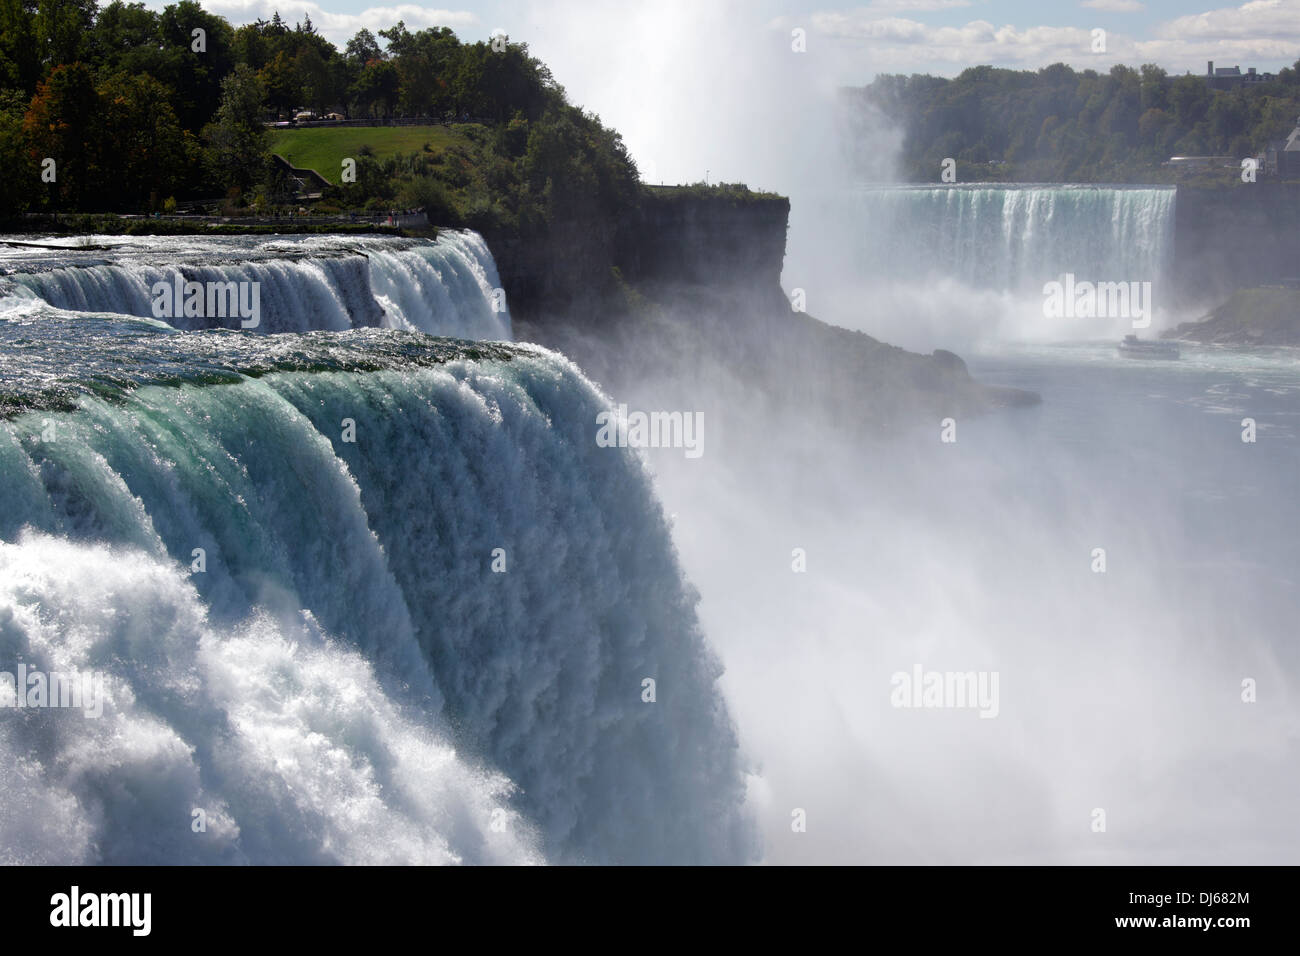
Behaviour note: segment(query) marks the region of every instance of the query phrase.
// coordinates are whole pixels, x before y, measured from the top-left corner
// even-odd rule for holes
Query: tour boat
[[[1118,348],[1120,353],[1128,357],[1139,358],[1168,359],[1178,359],[1180,355],[1179,346],[1173,341],[1161,341],[1141,340],[1134,334],[1128,334],[1119,344]]]

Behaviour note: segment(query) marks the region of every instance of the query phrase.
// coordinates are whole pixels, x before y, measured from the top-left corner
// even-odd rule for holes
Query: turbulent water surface
[[[981,287],[1006,289],[1039,286],[1067,271],[1092,279],[1155,280],[1167,266],[1172,249],[1175,191],[1172,187],[1024,186],[946,186],[864,187],[855,193],[855,212],[862,227],[858,233],[859,263],[874,264],[882,276],[943,275]]]
[[[893,344],[925,352],[937,347],[967,351],[1005,340],[1050,342],[1094,338],[1113,339],[1132,329],[1132,315],[1046,319],[1044,312],[1044,286],[1071,274],[1077,282],[1150,283],[1146,317],[1151,333],[1197,316],[1201,304],[1184,302],[1170,280],[1176,191],[1173,187],[1009,184],[956,184],[952,185],[860,186],[847,195],[833,192],[819,196],[801,216],[815,225],[795,234],[783,278],[787,287],[804,289],[808,312],[845,327],[860,329]]]
[[[706,346],[687,314],[660,323],[656,347],[697,358],[675,381],[669,361],[638,381],[634,355],[610,397],[560,354],[505,339],[487,250],[465,274],[447,244],[329,238],[294,241],[123,240],[115,251],[8,251],[0,313],[0,667],[103,674],[103,716],[68,710],[0,711],[0,860],[34,862],[1002,862],[1261,863],[1295,858],[1300,664],[1293,635],[1300,581],[1294,477],[1300,466],[1300,367],[1294,353],[1186,348],[1178,363],[1121,359],[1111,341],[1074,341],[1064,327],[1006,318],[1041,267],[1114,268],[1110,242],[1158,261],[1168,191],[1115,190],[1098,195],[1040,189],[1039,196],[932,190],[862,201],[919,206],[897,226],[937,221],[971,240],[942,253],[950,264],[987,263],[959,281],[870,280],[871,295],[940,346],[959,340],[986,310],[997,342],[967,355],[978,378],[1038,391],[1042,404],[955,422],[955,441],[941,441],[941,421],[897,428],[888,442],[868,437],[851,406],[820,415],[800,395],[860,393],[861,380],[803,382],[817,371],[748,365]],[[154,274],[204,268],[246,277],[282,270],[299,301],[262,331],[182,330],[151,317],[137,292]],[[705,409],[703,455],[599,447],[596,418],[614,399],[636,408]],[[996,720],[965,710],[901,710],[891,700],[891,677],[915,668],[1000,675]],[[1022,244],[1010,222],[1053,233],[1070,248]]]
[[[63,264],[43,273],[25,261],[0,312],[0,485],[0,669],[101,675],[104,711],[10,710],[0,715],[0,754],[11,771],[0,785],[0,858],[26,862],[341,862],[742,861],[753,857],[737,742],[650,477],[633,451],[596,445],[596,417],[607,401],[570,362],[535,346],[455,341],[397,328],[267,335],[225,330],[184,332],[130,314],[136,279],[181,266],[140,265],[133,250],[109,265]],[[223,274],[284,274],[344,303],[363,297],[314,258],[281,258],[283,247],[259,243],[246,263],[231,249]],[[493,314],[453,298],[452,312],[430,310],[439,324],[491,338]],[[347,268],[380,284],[375,255],[436,261],[441,249],[382,245]],[[330,311],[297,310],[298,324],[331,323]],[[83,276],[89,270],[115,283],[107,293]],[[643,700],[646,680],[657,682],[657,703]]]
[[[29,240],[0,248],[0,297],[36,298],[60,309],[159,318],[178,328],[239,327],[239,322],[213,315],[159,315],[154,288],[157,283],[257,283],[261,313],[258,331],[344,330],[361,327],[398,328],[466,338],[509,339],[510,323],[503,296],[493,297],[500,284],[494,261],[482,237],[472,231],[443,231],[435,241],[362,236],[296,236],[251,240],[247,237],[97,237],[82,242]]]

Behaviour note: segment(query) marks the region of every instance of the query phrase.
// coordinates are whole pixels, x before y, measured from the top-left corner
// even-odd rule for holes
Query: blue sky
[[[1109,60],[1137,63],[1151,59],[1174,71],[1201,70],[1207,58],[1274,70],[1300,58],[1300,0],[1258,0],[1240,5],[1191,0],[870,0],[864,3],[836,3],[823,0],[692,0],[688,4],[674,0],[567,0],[452,2],[445,7],[346,0],[209,0],[203,5],[241,23],[278,9],[291,22],[308,13],[330,38],[342,42],[361,25],[380,26],[401,18],[410,26],[450,25],[468,39],[484,38],[496,27],[539,45],[566,30],[575,41],[589,39],[591,23],[625,22],[633,32],[649,19],[660,23],[647,40],[675,31],[689,31],[693,22],[712,21],[720,11],[737,24],[808,30],[811,54],[818,45],[850,63],[851,81],[866,82],[876,71],[954,73],[974,63],[1034,67],[1063,58],[1081,65],[1096,58],[1085,42],[1095,27],[1107,30]]]

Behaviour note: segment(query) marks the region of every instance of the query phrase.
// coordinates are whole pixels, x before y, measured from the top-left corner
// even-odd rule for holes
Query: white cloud
[[[1153,31],[1158,38],[1167,40],[1192,39],[1225,40],[1295,40],[1300,31],[1300,0],[1254,0],[1239,7],[1221,8],[1198,14],[1183,16],[1160,25]]]
[[[1183,16],[1156,26],[1152,32],[1155,39],[1138,43],[1137,50],[1144,61],[1158,62],[1172,70],[1186,69],[1196,73],[1203,72],[1206,60],[1214,60],[1220,65],[1255,66],[1267,72],[1282,64],[1288,65],[1300,58],[1300,0],[1255,0],[1241,6],[1216,9],[1199,14]]]
[[[894,12],[913,11],[917,12],[936,11],[967,7],[971,6],[971,0],[870,0],[863,9],[875,12]]]
[[[1021,28],[1009,25],[998,27],[988,21],[976,20],[961,26],[934,26],[900,17],[874,17],[866,8],[848,12],[822,12],[813,14],[811,21],[814,31],[825,38],[861,44],[868,51],[872,67],[880,71],[925,69],[931,64],[950,64],[962,67],[986,63],[1027,66],[1037,66],[1059,61],[1105,69],[1135,49],[1132,39],[1111,32],[1107,38],[1107,54],[1093,54],[1091,28],[1038,26]]]
[[[1154,61],[1173,72],[1203,72],[1206,59],[1257,66],[1267,72],[1300,58],[1300,0],[1254,0],[1245,4],[1176,18],[1153,27],[1147,36],[1137,37],[1108,29],[1105,54],[1092,53],[1091,23],[1079,26],[997,26],[985,20],[974,20],[961,26],[935,26],[869,6],[846,10],[824,10],[802,18],[782,17],[769,24],[777,30],[807,25],[813,38],[828,41],[855,76],[846,77],[848,82],[866,82],[874,72],[929,72],[950,75],[968,66],[987,64],[1017,68],[1036,68],[1059,61],[1080,69],[1105,70],[1117,62],[1132,65]],[[1083,6],[1111,12],[1137,5],[1136,0],[1088,0]],[[905,3],[909,0],[877,0],[881,3]]]
[[[1107,12],[1126,13],[1139,12],[1145,9],[1145,4],[1136,0],[1084,0],[1079,4],[1083,7]]]
[[[366,28],[373,32],[390,27],[401,19],[413,31],[430,27],[447,26],[459,31],[479,26],[479,18],[471,12],[436,9],[409,4],[368,8],[356,14],[342,14],[327,11],[311,0],[203,0],[203,6],[207,11],[224,17],[237,26],[260,19],[269,20],[277,10],[282,19],[291,26],[309,16],[318,32],[341,49],[358,30]],[[166,3],[155,0],[150,6],[161,9]]]

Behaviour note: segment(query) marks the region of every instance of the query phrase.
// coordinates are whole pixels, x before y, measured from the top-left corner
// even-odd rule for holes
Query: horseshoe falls
[[[1067,271],[1102,277],[1155,279],[1165,267],[1172,247],[1174,189],[1154,187],[1036,186],[979,186],[866,188],[855,193],[856,209],[863,225],[858,246],[861,268],[873,263],[886,274],[908,276],[942,273],[977,287],[1005,289],[1036,288]]]
[[[239,327],[239,321],[209,314],[161,316],[155,306],[155,284],[173,287],[177,282],[257,284],[262,312],[256,331],[269,332],[348,329],[366,327],[406,329],[462,338],[503,340],[511,338],[510,320],[503,296],[494,296],[500,284],[495,263],[481,235],[470,231],[443,230],[435,240],[361,236],[279,236],[258,242],[245,237],[98,237],[94,246],[76,247],[65,240],[0,249],[0,296],[32,297],[60,309],[160,318],[177,328]]]
[[[474,238],[435,243],[321,238],[249,246],[187,239],[113,251],[10,253],[0,332],[0,670],[94,676],[101,712],[41,707],[0,682],[0,757],[11,770],[0,779],[0,860],[7,863],[727,863],[753,860],[758,845],[743,803],[746,771],[718,684],[721,668],[706,642],[647,468],[635,452],[596,444],[597,415],[610,404],[571,362],[538,346],[429,337],[423,326],[486,338],[500,315],[482,309],[494,280],[489,258],[470,256]],[[169,272],[253,275],[310,308],[267,312],[272,329],[311,324],[311,332],[181,331],[141,315],[148,279]],[[417,298],[437,276],[445,297]]]
[[[1044,285],[1068,273],[1087,282],[1151,282],[1156,330],[1174,323],[1171,274],[1176,190],[1171,187],[1013,184],[1012,185],[861,186],[846,194],[824,195],[809,216],[819,224],[819,236],[792,241],[792,260],[785,265],[785,285],[807,289],[810,308],[832,321],[911,349],[953,348],[971,350],[992,342],[1116,339],[1132,329],[1127,319],[1098,318],[1080,322],[1046,320],[1042,310]]]

